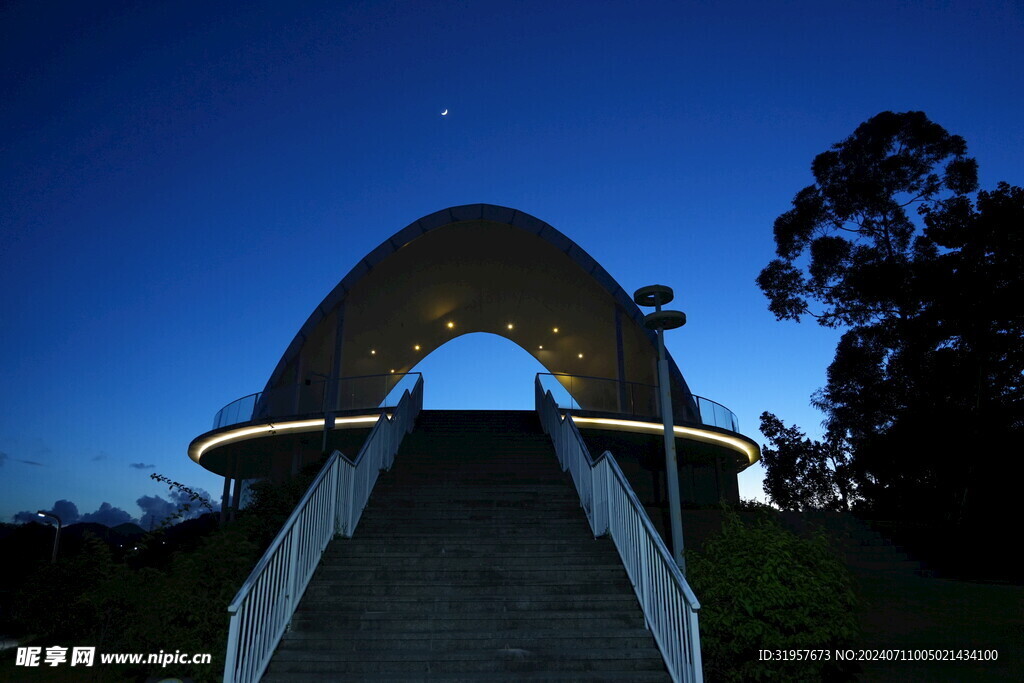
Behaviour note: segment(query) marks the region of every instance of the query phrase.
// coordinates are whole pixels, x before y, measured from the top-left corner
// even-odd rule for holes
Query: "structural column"
[[[622,311],[619,305],[614,305],[615,319],[616,355],[618,387],[618,413],[632,413],[633,411],[629,400],[628,387],[626,381],[626,377],[622,328]]]

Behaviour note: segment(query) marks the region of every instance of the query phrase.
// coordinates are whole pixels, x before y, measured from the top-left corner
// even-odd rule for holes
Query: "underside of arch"
[[[616,380],[576,383],[572,393],[583,409],[622,413],[630,384],[656,385],[656,336],[642,325],[643,314],[614,279],[579,246],[546,223],[514,209],[478,204],[448,208],[420,219],[392,236],[359,262],[314,311],[290,345],[267,383],[266,390],[328,378],[404,373],[437,347],[465,333],[486,332],[506,337],[535,357],[549,372]],[[676,421],[696,422],[698,418],[693,398],[676,364],[669,358]]]

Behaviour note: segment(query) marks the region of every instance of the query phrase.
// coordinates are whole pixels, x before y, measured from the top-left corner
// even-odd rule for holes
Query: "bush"
[[[11,619],[15,629],[23,634],[36,636],[38,646],[56,643],[96,646],[98,652],[155,652],[212,653],[212,665],[175,666],[173,671],[152,665],[125,665],[113,676],[136,680],[172,674],[201,681],[221,679],[229,621],[226,608],[319,469],[315,464],[285,484],[260,483],[254,489],[254,503],[240,513],[237,522],[216,530],[193,524],[194,532],[202,532],[168,557],[161,544],[175,528],[159,529],[138,542],[141,550],[126,557],[128,562],[115,560],[108,545],[98,538],[88,536],[80,553],[63,555],[57,563],[42,560],[16,589]],[[13,661],[0,663],[0,679],[8,680],[8,668],[14,670]],[[170,487],[188,491],[183,485],[169,481]]]
[[[700,602],[700,630],[705,677],[712,681],[788,680],[834,680],[846,677],[851,672],[840,669],[834,661],[758,661],[759,650],[821,649],[848,648],[856,636],[855,599],[848,572],[821,534],[805,539],[783,529],[772,516],[760,511],[752,522],[745,524],[735,512],[726,511],[721,534],[708,541],[689,563],[688,577]]]

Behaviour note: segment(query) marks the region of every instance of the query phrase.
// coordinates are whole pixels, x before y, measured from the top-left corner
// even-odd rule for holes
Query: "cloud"
[[[157,526],[165,519],[176,511],[178,506],[166,500],[160,496],[141,496],[136,502],[143,512],[140,522],[140,526],[147,529]]]
[[[95,512],[82,515],[79,522],[92,522],[112,527],[122,524],[136,521],[129,513],[104,501]]]
[[[62,499],[55,502],[53,506],[49,509],[44,509],[45,512],[49,512],[59,517],[63,525],[68,525],[79,521],[80,517],[77,505],[69,500]],[[23,523],[33,521],[42,523],[47,520],[38,516],[36,512],[32,511],[23,511],[14,515],[14,521]]]
[[[0,452],[0,466],[3,466],[5,462],[9,461],[22,463],[30,465],[43,467],[45,464],[37,461],[14,458],[11,458],[8,453],[4,452]]]
[[[145,464],[141,462],[137,463],[132,463],[128,467],[140,470],[151,469],[155,468],[155,464]]]
[[[99,523],[108,526],[115,526],[130,522],[138,524],[146,529],[154,528],[171,515],[177,512],[182,505],[189,504],[189,509],[183,512],[182,520],[192,519],[210,511],[198,501],[192,501],[190,495],[182,491],[172,490],[167,497],[143,495],[135,501],[143,513],[139,519],[133,518],[130,513],[105,502],[94,512],[80,515],[78,507],[74,502],[64,499],[58,500],[47,511],[57,515],[65,526],[77,522]],[[17,512],[13,517],[15,523],[46,522],[43,518],[38,517],[35,511],[26,511]],[[207,491],[197,487],[196,493],[209,500],[216,510],[217,504]]]
[[[63,524],[70,524],[78,521],[80,516],[77,506],[72,502],[66,499],[62,499],[55,502],[53,508],[49,511],[56,515],[62,520]]]
[[[157,526],[168,517],[177,512],[182,505],[189,504],[189,509],[183,512],[182,520],[195,518],[210,511],[198,501],[192,501],[189,494],[175,490],[170,492],[168,501],[161,496],[142,496],[136,501],[143,513],[139,523],[144,528],[148,529]],[[202,489],[195,489],[196,493],[204,497],[214,505],[213,500],[209,493]]]
[[[108,454],[104,452],[100,452],[100,453],[91,458],[91,462],[96,462],[108,459]]]

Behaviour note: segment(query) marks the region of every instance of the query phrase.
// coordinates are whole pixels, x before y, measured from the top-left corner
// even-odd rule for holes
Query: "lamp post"
[[[56,521],[57,524],[55,536],[52,552],[52,557],[51,562],[55,563],[57,559],[59,544],[59,539],[62,526],[62,521],[57,515],[39,510],[36,514],[41,517],[46,518],[50,518]]]
[[[329,376],[318,372],[310,372],[310,374],[324,379],[324,385],[321,408],[324,419],[324,427],[322,433],[322,453],[326,455],[327,449],[328,430],[334,425],[332,423],[329,427],[329,423],[327,410],[328,392],[333,389],[331,380]],[[306,384],[307,386],[311,385],[311,380],[307,379]]]
[[[664,330],[677,328],[685,325],[686,317],[682,311],[662,310],[662,305],[669,303],[674,297],[673,291],[670,287],[662,285],[653,285],[637,289],[632,300],[640,306],[655,307],[655,312],[645,315],[644,326],[657,332],[660,405],[663,419],[666,474],[670,511],[671,536],[674,559],[685,577],[685,562],[683,556],[683,541],[681,517],[681,504],[678,479],[678,470],[674,432],[674,414],[672,406],[668,364],[664,342]]]

